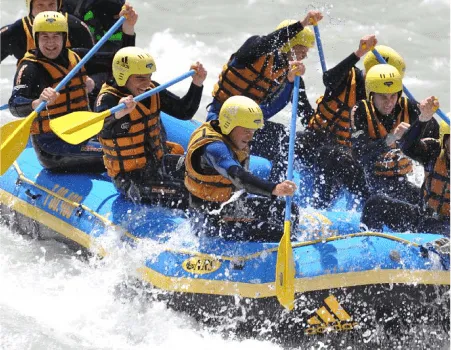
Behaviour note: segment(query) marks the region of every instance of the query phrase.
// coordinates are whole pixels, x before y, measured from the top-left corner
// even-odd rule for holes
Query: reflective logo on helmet
[[[389,87],[394,84],[392,81],[387,81],[383,83],[385,84],[384,85],[388,86]]]
[[[56,19],[54,18],[48,18],[47,17],[46,22],[52,23],[56,21]]]
[[[256,119],[255,118],[254,123],[259,125],[259,123],[260,125],[262,121],[261,120],[261,119]]]
[[[153,69],[151,68],[155,65],[152,63],[150,63],[146,65],[146,68],[151,69]]]
[[[124,56],[126,57],[122,57],[120,61],[116,61],[116,63],[119,69],[129,69],[128,60],[128,56]]]

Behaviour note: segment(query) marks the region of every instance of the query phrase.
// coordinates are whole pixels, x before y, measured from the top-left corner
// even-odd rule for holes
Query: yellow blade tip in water
[[[294,283],[295,271],[290,233],[291,223],[287,220],[284,225],[284,234],[279,244],[276,266],[276,276],[275,280],[276,286],[276,295],[280,304],[288,310],[292,310],[294,307]]]

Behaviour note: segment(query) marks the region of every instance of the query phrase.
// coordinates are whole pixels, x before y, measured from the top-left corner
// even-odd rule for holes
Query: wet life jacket
[[[355,68],[352,68],[347,79],[346,87],[338,96],[325,99],[322,95],[316,102],[318,106],[316,113],[310,120],[308,126],[309,129],[320,130],[325,130],[334,135],[337,143],[351,147],[351,131],[350,114],[351,108],[356,104],[356,75]]]
[[[31,134],[39,134],[52,132],[49,125],[50,120],[51,120],[75,111],[84,111],[89,110],[89,105],[86,87],[86,82],[87,76],[85,68],[83,68],[72,78],[68,84],[59,91],[60,94],[53,104],[47,105],[45,109],[39,113],[37,118],[33,122],[31,129]],[[52,79],[51,87],[54,88],[60,83],[79,62],[80,58],[75,52],[68,50],[69,65],[67,68],[57,64],[51,60],[44,57],[36,57],[33,52],[27,52],[24,57],[19,63],[19,65],[26,61],[38,63],[49,73]]]
[[[434,164],[427,169],[425,169],[425,178],[423,186],[423,193],[424,203],[440,216],[449,220],[450,214],[450,181],[449,164],[446,158],[445,151],[442,150],[441,154],[436,160]]]
[[[288,65],[287,60],[280,68],[276,69],[274,65],[275,61],[275,53],[263,55],[252,64],[248,64],[243,68],[236,68],[231,65],[234,57],[233,54],[228,63],[224,66],[222,71],[211,95],[222,104],[230,97],[237,95],[242,95],[250,98],[257,103],[263,102],[266,98],[279,89],[281,85],[285,80],[288,73]]]
[[[230,180],[216,172],[214,169],[201,169],[200,164],[200,154],[199,150],[204,146],[210,143],[219,141],[224,143],[230,148],[236,159],[244,168],[248,169],[249,155],[249,150],[241,151],[236,148],[227,137],[218,132],[211,126],[211,122],[203,124],[195,130],[190,139],[188,146],[187,155],[185,159],[185,165],[186,169],[185,178],[185,186],[193,195],[204,200],[212,202],[224,202],[231,198],[234,186]]]
[[[376,162],[374,168],[374,174],[378,176],[391,177],[402,176],[412,172],[413,166],[411,159],[404,155],[401,150],[397,149],[395,145],[393,145],[391,150],[381,155]],[[368,133],[371,139],[376,140],[385,138],[388,134],[387,130],[377,117],[373,103],[365,100],[364,103],[367,115],[368,129]],[[410,123],[410,117],[408,113],[408,98],[401,97],[397,103],[401,106],[401,110],[397,117],[397,120],[391,131],[393,131],[402,122]]]
[[[122,136],[117,136],[111,139],[99,138],[103,148],[104,154],[104,163],[110,177],[115,178],[119,173],[123,174],[135,170],[144,168],[149,161],[157,170],[161,165],[161,160],[164,154],[168,152],[163,136],[160,118],[160,99],[158,93],[137,103],[136,108],[129,114],[130,118],[130,126],[126,135]],[[99,94],[112,94],[120,99],[128,95],[109,85],[104,84]],[[155,87],[152,83],[150,89]]]
[[[35,42],[32,33],[32,25],[33,21],[31,20],[30,16],[27,16],[22,18],[22,22],[25,34],[26,34],[27,42],[27,51],[36,49]],[[71,45],[68,34],[66,35],[66,40],[65,47],[70,49]],[[67,13],[65,14],[66,20],[68,20],[68,15]]]

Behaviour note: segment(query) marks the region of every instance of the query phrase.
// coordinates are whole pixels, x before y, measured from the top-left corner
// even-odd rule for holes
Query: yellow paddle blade
[[[55,134],[63,140],[71,144],[75,145],[87,140],[96,135],[102,130],[104,123],[104,119],[111,114],[110,110],[99,113],[84,111],[74,112],[64,116],[54,119],[50,121],[50,127]]]
[[[22,152],[25,148],[29,138],[31,125],[38,113],[33,112],[24,119],[18,121],[14,121],[1,127],[0,136],[1,136],[0,159],[0,175],[4,174]]]
[[[292,310],[294,306],[294,291],[295,269],[293,257],[293,251],[291,243],[291,221],[284,221],[284,233],[280,242],[277,254],[276,271],[276,277],[275,281],[276,285],[276,295],[280,304],[288,310]]]
[[[22,117],[6,124],[0,127],[0,143],[1,143],[7,139],[13,132],[23,121]]]

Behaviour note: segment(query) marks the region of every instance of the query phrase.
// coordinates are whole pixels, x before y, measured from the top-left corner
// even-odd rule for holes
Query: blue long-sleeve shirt
[[[257,177],[244,168],[235,158],[231,149],[224,142],[217,141],[208,144],[201,149],[200,162],[200,166],[205,170],[210,169],[209,173],[213,169],[218,173],[231,181],[237,189],[243,189],[250,193],[257,194],[270,197],[276,185],[276,184]]]

